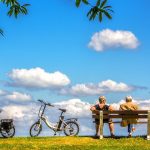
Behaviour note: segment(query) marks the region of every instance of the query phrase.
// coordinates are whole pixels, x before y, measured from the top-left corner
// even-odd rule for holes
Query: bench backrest
[[[118,110],[114,110],[116,111],[103,111],[103,119],[114,118],[138,118],[138,119],[142,118],[147,119],[148,117],[148,110],[138,110],[130,111],[128,110],[124,111]],[[100,111],[93,111],[92,116],[94,118],[95,118],[99,119],[100,117],[99,115]]]

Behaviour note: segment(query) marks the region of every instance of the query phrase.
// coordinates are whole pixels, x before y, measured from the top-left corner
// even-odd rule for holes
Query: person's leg
[[[131,133],[132,131],[133,124],[128,124],[128,133]]]
[[[128,131],[129,135],[127,136],[131,137],[132,136],[132,132],[133,124],[128,124]]]
[[[111,136],[114,136],[114,125],[111,121],[109,124],[109,128]]]
[[[132,132],[134,132],[136,130],[134,124],[132,126]]]
[[[96,132],[95,136],[98,136],[99,128],[99,124],[95,123],[97,124],[95,124]]]
[[[128,124],[128,128],[127,129],[129,134],[130,132],[130,124]]]

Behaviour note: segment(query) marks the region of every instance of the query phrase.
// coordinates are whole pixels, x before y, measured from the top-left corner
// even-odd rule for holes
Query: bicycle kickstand
[[[54,132],[54,136],[56,136],[56,132]]]

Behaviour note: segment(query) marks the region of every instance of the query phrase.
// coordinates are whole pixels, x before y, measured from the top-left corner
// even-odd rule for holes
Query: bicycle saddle
[[[62,109],[60,107],[59,110],[63,111],[61,112],[66,112],[66,109]]]

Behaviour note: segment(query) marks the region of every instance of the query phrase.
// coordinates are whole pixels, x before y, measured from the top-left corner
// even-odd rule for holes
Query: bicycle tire
[[[7,131],[5,130],[1,130],[1,135],[5,138],[12,138],[15,134],[15,127],[13,126],[12,128]]]
[[[42,124],[38,123],[40,122],[36,122],[31,126],[30,131],[30,136],[33,137],[37,137],[40,133],[42,130]],[[32,131],[36,131],[38,133],[33,134]]]
[[[66,124],[64,128],[64,134],[67,136],[74,136],[78,135],[79,131],[79,126],[77,122],[73,121],[70,121],[66,122]],[[70,132],[67,131],[68,129],[69,131]],[[76,131],[75,129],[76,127]]]

